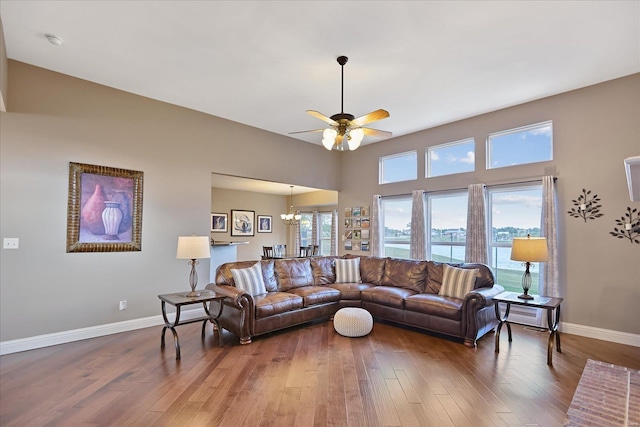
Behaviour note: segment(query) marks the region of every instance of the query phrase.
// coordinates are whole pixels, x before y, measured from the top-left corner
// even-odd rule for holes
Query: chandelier
[[[290,206],[289,213],[284,213],[280,215],[281,218],[284,224],[289,225],[295,225],[299,224],[302,216],[298,213],[294,213],[293,206],[293,185],[290,186],[291,191],[290,202]]]

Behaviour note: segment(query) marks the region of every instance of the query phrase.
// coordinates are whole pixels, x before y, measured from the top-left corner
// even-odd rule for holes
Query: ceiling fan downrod
[[[348,61],[348,57],[344,56],[338,56],[337,61],[341,67],[341,113],[335,114],[330,117],[333,120],[340,123],[341,119],[343,124],[345,124],[349,121],[353,120],[356,117],[351,114],[344,112],[344,66]]]

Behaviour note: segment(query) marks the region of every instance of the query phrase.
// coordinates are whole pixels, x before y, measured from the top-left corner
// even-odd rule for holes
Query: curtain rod
[[[489,184],[484,184],[485,187],[494,187],[511,185],[515,185],[532,183],[541,182],[543,177],[522,181],[512,181],[499,183]],[[463,188],[458,188],[444,189],[431,191],[423,190],[426,193],[433,193],[444,192],[459,191],[468,190],[468,186]],[[403,193],[381,197],[394,197],[411,196],[413,193]],[[556,182],[559,177],[553,177],[553,181]]]

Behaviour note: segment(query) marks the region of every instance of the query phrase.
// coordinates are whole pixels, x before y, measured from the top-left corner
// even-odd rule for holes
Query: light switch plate
[[[3,249],[18,249],[19,245],[19,238],[4,238],[3,241]]]

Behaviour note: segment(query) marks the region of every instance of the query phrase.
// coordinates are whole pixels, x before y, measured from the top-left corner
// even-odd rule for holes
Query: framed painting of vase
[[[231,210],[231,236],[254,236],[255,231],[254,229],[255,215],[255,211],[241,210]]]
[[[143,172],[109,167],[69,162],[69,181],[67,227],[67,252],[120,252],[141,250],[142,205],[143,195]]]

